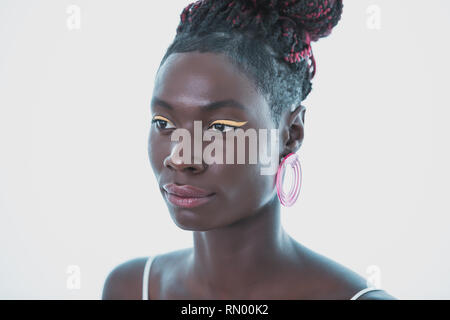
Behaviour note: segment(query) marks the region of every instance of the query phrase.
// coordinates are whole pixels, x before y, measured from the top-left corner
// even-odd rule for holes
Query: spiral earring
[[[300,192],[302,176],[301,168],[299,158],[296,153],[290,153],[282,158],[281,162],[278,168],[276,179],[277,194],[280,201],[282,205],[288,207],[293,205],[296,201]],[[294,181],[290,188],[289,193],[284,193],[283,188],[284,177],[286,169],[288,165],[293,169],[294,173]]]

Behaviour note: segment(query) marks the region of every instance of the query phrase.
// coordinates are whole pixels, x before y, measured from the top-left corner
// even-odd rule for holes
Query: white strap
[[[350,300],[355,300],[362,295],[370,291],[382,290],[384,290],[379,288],[373,287],[368,287],[366,288],[361,290],[354,295]]]
[[[149,277],[151,266],[153,260],[153,256],[149,256],[146,262],[143,273],[143,277],[142,294],[142,300],[148,300],[148,291],[149,281]]]

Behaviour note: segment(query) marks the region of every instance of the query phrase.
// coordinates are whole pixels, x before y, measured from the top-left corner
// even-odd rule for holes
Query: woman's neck
[[[250,216],[233,224],[223,228],[206,231],[193,231],[194,248],[191,259],[194,277],[210,294],[225,295],[234,292],[239,288],[247,289],[267,278],[277,266],[287,262],[294,250],[292,240],[282,228],[280,220],[280,206],[277,197]]]

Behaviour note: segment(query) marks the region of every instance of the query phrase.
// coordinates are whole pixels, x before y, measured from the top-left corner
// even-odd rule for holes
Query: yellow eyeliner
[[[161,120],[166,121],[172,124],[173,126],[173,123],[169,120],[166,118],[162,116],[157,115],[153,117],[153,120]]]
[[[222,124],[231,126],[240,127],[247,123],[249,121],[242,121],[242,122],[230,120],[217,120],[210,124],[210,126],[216,124]]]

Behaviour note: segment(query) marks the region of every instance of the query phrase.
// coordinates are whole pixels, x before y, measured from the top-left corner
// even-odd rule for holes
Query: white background
[[[99,299],[106,275],[117,264],[128,259],[191,246],[191,232],[178,229],[171,219],[150,166],[147,153],[147,141],[150,122],[149,106],[155,73],[163,54],[173,38],[182,8],[191,1],[80,1],[27,1],[1,0],[0,5],[0,299]],[[330,36],[312,45],[318,68],[312,93],[304,102],[307,108],[304,146],[299,152],[303,170],[303,184],[299,200],[294,207],[282,209],[283,225],[298,241],[370,278],[370,265],[378,266],[381,286],[400,299],[450,299],[449,183],[450,179],[449,125],[450,109],[448,99],[450,3],[444,0],[417,1],[403,0],[345,0],[342,20]],[[81,9],[80,30],[69,30],[67,9],[72,3]],[[67,268],[72,265],[80,267],[80,289],[69,289]],[[370,4],[380,9],[380,29],[370,28],[373,15]]]

